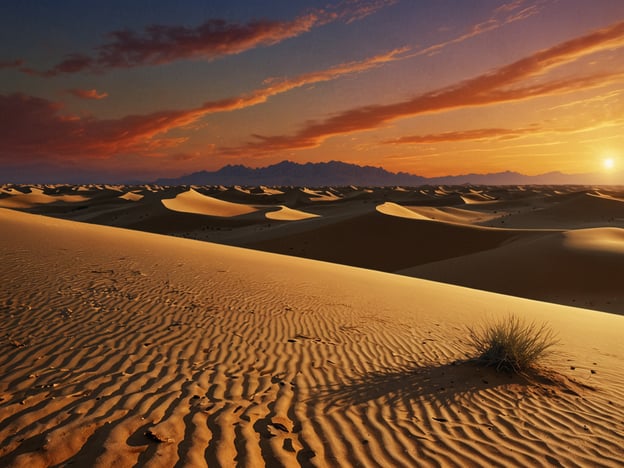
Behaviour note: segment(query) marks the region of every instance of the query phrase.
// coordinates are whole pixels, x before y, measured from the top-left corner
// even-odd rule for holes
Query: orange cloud
[[[180,26],[150,25],[141,33],[128,30],[114,31],[109,34],[110,41],[96,47],[94,55],[71,54],[49,70],[39,71],[25,67],[21,69],[24,73],[46,77],[51,77],[61,74],[84,72],[102,72],[113,69],[165,64],[180,60],[191,59],[214,59],[223,56],[237,54],[257,47],[273,45],[329,23],[342,20],[348,23],[365,17],[390,4],[394,4],[396,0],[346,0],[338,4],[311,10],[291,21],[256,20],[245,24],[232,23],[219,19],[211,19],[194,28]]]
[[[445,132],[434,134],[430,134],[419,136],[407,136],[392,140],[387,140],[382,144],[393,145],[420,144],[429,144],[445,142],[469,141],[495,139],[512,139],[521,137],[533,133],[539,129],[533,127],[518,129],[490,128],[469,130],[463,131]]]
[[[487,105],[524,100],[538,97],[565,93],[600,86],[622,79],[623,73],[619,71],[582,77],[565,78],[541,83],[517,86],[529,79],[541,75],[554,68],[573,61],[592,53],[624,45],[624,21],[537,52],[530,56],[458,84],[416,96],[408,100],[392,104],[372,105],[351,109],[319,122],[311,122],[294,135],[268,136],[253,135],[258,140],[238,148],[224,148],[222,153],[227,155],[271,152],[316,147],[329,137],[373,129],[394,120],[417,115],[446,111],[461,108]]]
[[[94,100],[100,100],[105,98],[109,95],[105,92],[99,92],[95,89],[83,90],[85,89],[70,89],[66,91],[76,97],[83,99]]]
[[[236,110],[266,102],[272,96],[309,84],[336,79],[342,76],[362,72],[402,58],[406,49],[397,49],[365,60],[349,62],[324,70],[308,73],[291,79],[271,80],[269,85],[242,96],[207,102],[197,108],[184,110],[168,110],[142,115],[132,115],[117,119],[100,120],[92,117],[81,117],[62,114],[63,106],[43,99],[20,94],[0,95],[0,152],[0,159],[7,158],[14,153],[47,155],[54,157],[73,157],[86,154],[96,158],[104,158],[123,153],[134,152],[145,155],[160,154],[166,149],[174,148],[184,142],[187,138],[167,138],[163,136],[172,129],[189,126],[207,114]],[[85,91],[91,95],[95,90]]]
[[[0,61],[0,69],[4,69],[17,68],[21,67],[24,63],[24,61],[20,59],[16,59],[18,60],[4,61]]]
[[[554,127],[548,127],[538,124],[534,124],[524,127],[516,129],[496,128],[475,129],[462,131],[454,131],[423,135],[412,135],[382,142],[385,145],[410,145],[444,143],[449,143],[463,141],[496,140],[507,140],[518,139],[527,136],[536,136],[548,134],[564,134],[589,132],[594,130],[622,125],[624,118],[617,118],[611,119],[607,118],[602,120],[592,122],[591,124],[582,126]],[[548,143],[540,143],[541,146]]]
[[[183,126],[194,121],[197,117],[193,112],[183,111],[166,111],[143,115],[128,116],[120,119],[99,120],[92,117],[82,117],[61,114],[62,105],[39,98],[18,94],[0,96],[0,159],[12,159],[16,153],[25,157],[29,155],[49,156],[59,158],[81,156],[100,158],[130,151],[144,152],[149,143],[162,147],[152,140],[155,136],[163,133],[171,128]]]

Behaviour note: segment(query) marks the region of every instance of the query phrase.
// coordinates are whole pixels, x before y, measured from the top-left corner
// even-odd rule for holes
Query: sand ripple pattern
[[[0,292],[0,466],[210,466],[547,466],[619,466],[623,458],[622,390],[609,394],[581,385],[562,387],[496,375],[459,362],[464,357],[463,330],[458,320],[443,321],[414,302],[406,308],[416,313],[395,312],[393,303],[381,297],[371,284],[393,276],[338,267],[336,279],[329,278],[335,266],[297,259],[310,270],[293,274],[288,272],[289,258],[137,233],[116,234],[116,229],[85,225],[78,239],[63,234],[70,222],[50,221],[40,229],[46,236],[21,235],[23,224],[4,223],[12,241],[0,244],[0,259],[5,267]],[[345,275],[353,276],[359,300],[346,293]],[[417,285],[419,280],[400,278],[401,285]],[[615,371],[609,378],[621,383],[622,375]]]

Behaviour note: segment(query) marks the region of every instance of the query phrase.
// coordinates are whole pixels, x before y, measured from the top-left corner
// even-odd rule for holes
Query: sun
[[[603,161],[603,167],[608,170],[610,170],[614,168],[615,164],[615,162],[613,158],[605,158]]]

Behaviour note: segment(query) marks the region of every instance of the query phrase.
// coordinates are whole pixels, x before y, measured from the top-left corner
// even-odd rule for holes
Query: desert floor
[[[0,350],[0,466],[347,466],[623,466],[624,447],[624,189],[590,187],[426,187],[415,189],[186,187],[130,186],[7,186],[0,186]],[[511,314],[549,324],[560,337],[556,352],[544,361],[541,375],[503,375],[468,361],[467,327]]]

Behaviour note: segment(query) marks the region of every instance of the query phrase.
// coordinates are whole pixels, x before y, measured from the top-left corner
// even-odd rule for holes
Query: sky
[[[559,171],[571,174],[619,171],[624,163],[624,0],[332,0],[318,1],[262,0],[146,1],[24,0],[0,3],[0,182],[119,182],[174,177],[202,170],[215,170],[232,163],[259,168],[285,160],[303,163],[335,160],[428,176],[515,171],[530,175]]]

